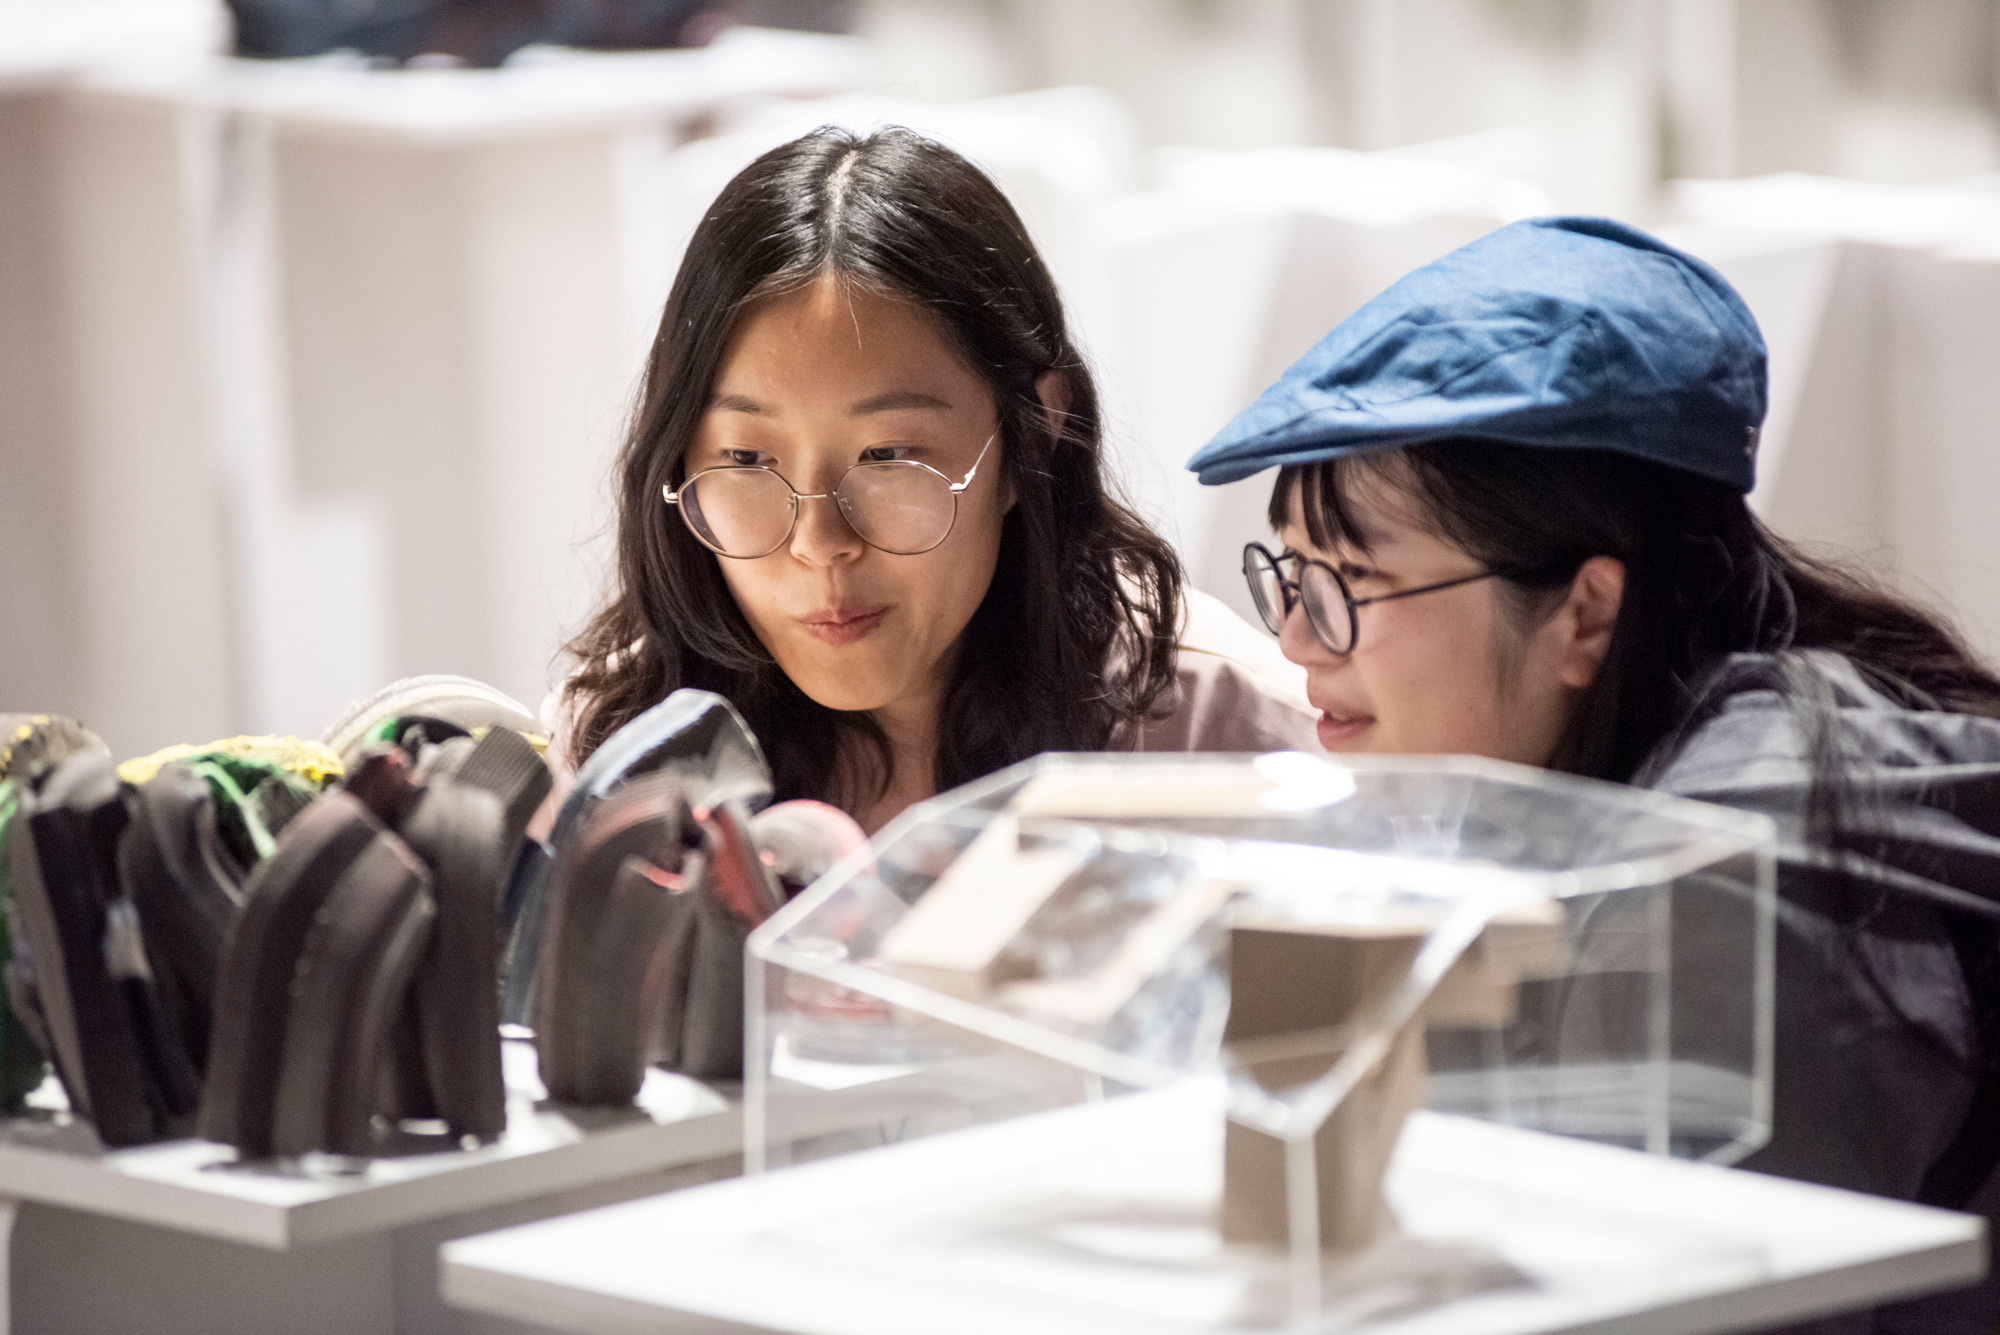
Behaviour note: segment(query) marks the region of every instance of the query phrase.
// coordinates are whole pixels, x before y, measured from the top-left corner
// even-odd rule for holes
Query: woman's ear
[[[1556,619],[1567,631],[1560,655],[1558,675],[1563,684],[1580,690],[1588,687],[1594,680],[1607,655],[1622,602],[1626,571],[1624,563],[1610,556],[1594,556],[1584,562],[1573,579],[1571,588]]]
[[[1069,381],[1062,371],[1050,370],[1039,376],[1036,382],[1036,390],[1052,440],[1059,439],[1063,432],[1070,406],[1071,398]]]

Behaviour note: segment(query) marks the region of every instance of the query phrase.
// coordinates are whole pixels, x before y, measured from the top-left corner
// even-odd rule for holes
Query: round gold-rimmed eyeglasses
[[[1303,604],[1309,626],[1324,647],[1340,656],[1352,653],[1358,638],[1358,609],[1371,604],[1398,600],[1501,576],[1502,571],[1490,570],[1398,592],[1357,599],[1343,576],[1328,563],[1293,552],[1275,556],[1259,543],[1251,542],[1244,548],[1243,569],[1254,603],[1264,623],[1275,634],[1281,634],[1285,620],[1295,604]],[[1287,579],[1280,567],[1293,564],[1295,574]]]
[[[863,462],[849,466],[829,493],[800,493],[775,469],[759,466],[722,466],[699,471],[680,485],[662,487],[665,502],[676,507],[695,539],[719,555],[734,559],[755,559],[775,552],[791,538],[803,500],[834,499],[847,523],[867,544],[891,555],[917,555],[934,549],[946,539],[955,523],[959,495],[969,487],[994,438],[990,435],[962,480],[955,483],[933,467],[915,460]]]

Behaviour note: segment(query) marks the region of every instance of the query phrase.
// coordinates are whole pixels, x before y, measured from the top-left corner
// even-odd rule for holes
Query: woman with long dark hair
[[[1097,392],[1067,329],[1060,297],[1016,212],[985,175],[956,153],[905,130],[858,136],[830,127],[766,153],[728,184],[695,231],[666,305],[631,434],[617,466],[617,592],[571,648],[580,661],[558,709],[557,763],[576,765],[619,727],[681,686],[716,691],[740,709],[772,763],[777,797],[827,799],[873,830],[912,802],[1043,751],[1105,748],[1263,750],[1310,745],[1312,724],[1297,671],[1216,601],[1188,593],[1172,549],[1114,497],[1107,482]]]
[[[1630,228],[1597,219],[1547,219],[1503,229],[1404,279],[1341,325],[1190,463],[1210,483],[1280,467],[1268,513],[1282,548],[1248,547],[1245,574],[1287,656],[1306,667],[1321,741],[1334,751],[1468,752],[1658,789],[1771,814],[1781,838],[1772,1139],[1744,1167],[2000,1217],[2000,681],[1940,619],[1843,566],[1810,556],[1768,532],[1746,507],[1765,402],[1764,345],[1746,306],[1714,270]],[[2000,1286],[1978,1288],[1821,1323],[1815,1330],[1992,1331],[2000,1314]]]

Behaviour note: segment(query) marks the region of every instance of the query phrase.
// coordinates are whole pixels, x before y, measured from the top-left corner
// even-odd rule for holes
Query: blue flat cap
[[[1352,453],[1460,436],[1552,448],[1592,448],[1626,453],[1751,490],[1757,437],[1766,409],[1766,353],[1755,319],[1736,292],[1713,268],[1632,227],[1602,218],[1557,217],[1510,224],[1408,275],[1342,322],[1188,462],[1204,485],[1230,483],[1270,467],[1317,462]]]

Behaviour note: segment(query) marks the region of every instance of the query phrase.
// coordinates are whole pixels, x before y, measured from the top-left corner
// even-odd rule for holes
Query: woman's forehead
[[[1312,541],[1312,529],[1321,527],[1335,547],[1358,550],[1378,555],[1416,545],[1429,545],[1439,541],[1426,520],[1421,501],[1412,490],[1407,463],[1393,454],[1374,459],[1356,459],[1324,479],[1317,469],[1304,472],[1292,488],[1284,536],[1289,544],[1301,550],[1328,551]],[[1307,524],[1307,508],[1326,494],[1322,489],[1329,482],[1338,489],[1338,505],[1320,505],[1322,525]]]
[[[764,298],[746,310],[733,332],[711,392],[709,410],[770,416],[792,411],[834,411],[857,416],[886,412],[963,410],[988,397],[982,382],[962,363],[937,319],[908,302],[825,277],[805,287]]]

